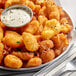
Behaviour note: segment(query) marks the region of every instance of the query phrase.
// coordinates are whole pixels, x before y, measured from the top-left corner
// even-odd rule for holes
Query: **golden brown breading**
[[[29,33],[23,32],[23,34],[22,35],[25,46],[28,51],[33,51],[31,52],[36,51],[39,49],[39,44],[38,44],[36,39],[35,36]]]
[[[35,35],[35,37],[38,43],[39,42],[40,42],[42,38],[41,35]]]
[[[46,6],[47,10],[47,14],[50,20],[51,19],[55,19],[60,20],[60,13],[58,7],[53,0],[48,0]]]
[[[72,26],[68,24],[65,24],[61,26],[61,32],[65,34],[68,33],[72,30]]]
[[[0,43],[3,37],[3,30],[1,26],[0,29]]]
[[[51,39],[55,34],[53,30],[44,30],[46,31],[42,31],[41,35],[43,39]]]
[[[33,12],[35,9],[35,5],[32,1],[26,0],[25,6],[26,5],[32,9]]]
[[[3,56],[4,46],[1,42],[0,44],[0,65],[1,65],[4,55]]]
[[[45,0],[36,0],[35,4],[36,3],[38,5],[39,5],[43,4]]]
[[[35,58],[31,58],[24,67],[36,67],[41,65],[42,63],[42,62],[41,58],[37,57],[33,57]]]
[[[35,10],[34,11],[38,16],[39,10],[40,12],[41,6],[39,5],[35,5]]]
[[[12,48],[18,48],[24,46],[23,40],[21,35],[14,31],[6,31],[5,34],[5,36],[3,40],[3,43]]]
[[[17,52],[13,51],[11,54],[16,56],[20,58],[22,60],[28,60],[34,57],[34,53],[22,52]]]
[[[43,25],[43,27],[48,19],[47,18],[47,17],[41,15],[37,17],[39,18],[38,19],[39,23]]]
[[[38,15],[46,16],[46,6],[44,6],[39,10],[39,14]]]
[[[6,8],[12,5],[19,4],[20,4],[20,0],[7,0],[5,4],[5,8]]]
[[[54,50],[50,49],[47,50],[42,52],[40,56],[40,58],[41,58],[43,63],[49,62],[50,61],[54,59],[55,57],[55,55]]]
[[[23,64],[22,60],[21,60],[17,57],[13,55],[7,55],[4,59],[4,63],[6,67],[17,69],[21,68]]]
[[[5,28],[6,27],[0,20],[0,27]]]
[[[57,19],[52,19],[47,21],[46,21],[45,25],[44,30],[53,30],[55,34],[55,35],[59,33],[60,33],[61,29],[61,25],[60,25],[59,21],[55,20]]]
[[[57,48],[62,48],[68,45],[69,43],[66,37],[62,32],[61,34],[57,34],[59,35],[53,37],[52,39],[54,43],[56,49]],[[61,45],[62,45],[62,46],[61,47]]]
[[[45,50],[45,51],[54,47],[54,44],[52,40],[46,40],[42,41],[38,44],[40,44],[40,50],[39,51],[41,52]]]
[[[61,25],[62,23],[63,25],[68,23],[68,20],[66,18],[62,18],[60,21]]]
[[[24,32],[27,32],[33,34],[35,34],[38,30],[39,26],[39,22],[36,20],[31,21],[25,28],[24,26],[22,31]]]

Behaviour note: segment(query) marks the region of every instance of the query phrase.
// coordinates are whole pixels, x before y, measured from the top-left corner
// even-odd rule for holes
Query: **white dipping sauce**
[[[1,21],[8,26],[20,26],[25,24],[29,22],[30,20],[30,15],[25,11],[21,9],[12,9],[10,10],[9,10],[4,14],[1,16]]]

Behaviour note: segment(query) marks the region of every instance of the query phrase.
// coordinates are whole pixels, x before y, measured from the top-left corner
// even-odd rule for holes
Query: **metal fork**
[[[57,73],[56,73],[53,75],[51,76],[61,76],[66,73],[71,72],[76,72],[76,57],[75,57],[69,62],[68,62],[63,70]]]

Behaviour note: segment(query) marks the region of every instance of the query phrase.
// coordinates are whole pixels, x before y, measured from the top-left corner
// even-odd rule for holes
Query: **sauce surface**
[[[30,20],[30,15],[25,11],[21,9],[12,9],[10,10],[9,10],[4,14],[1,16],[1,21],[8,26],[20,26],[25,24],[29,22]]]

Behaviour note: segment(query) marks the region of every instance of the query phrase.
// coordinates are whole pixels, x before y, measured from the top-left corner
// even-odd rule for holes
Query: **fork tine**
[[[70,61],[72,62],[76,62],[76,57],[75,57]]]

